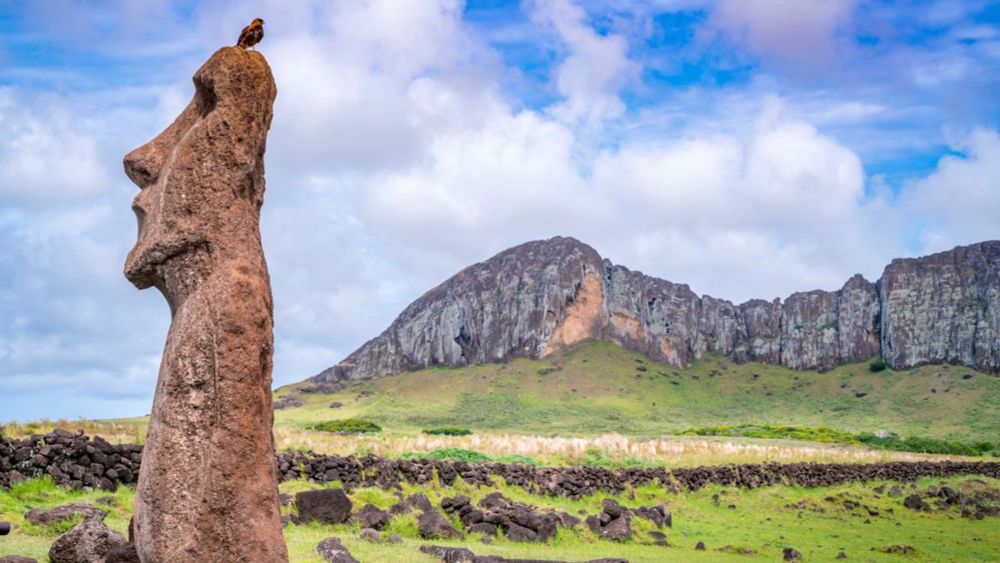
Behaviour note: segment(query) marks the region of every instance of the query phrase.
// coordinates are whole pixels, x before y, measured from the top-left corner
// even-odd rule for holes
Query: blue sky
[[[1000,2],[820,0],[496,1],[186,2],[0,1],[0,420],[147,413],[170,315],[155,291],[138,292],[124,280],[120,267],[136,233],[129,202],[136,191],[121,172],[121,156],[165,128],[192,95],[191,74],[217,47],[230,44],[253,16],[267,20],[263,51],[280,88],[266,157],[268,193],[261,223],[276,300],[276,383],[297,381],[330,366],[383,329],[406,304],[462,267],[520,242],[562,234],[580,238],[614,261],[730,300],[783,297],[797,290],[835,289],[857,271],[874,280],[892,257],[923,254],[1000,236]]]

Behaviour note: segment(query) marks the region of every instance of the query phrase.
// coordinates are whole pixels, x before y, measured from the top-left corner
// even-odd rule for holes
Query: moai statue
[[[282,562],[288,559],[280,519],[272,422],[271,376],[273,351],[273,311],[269,277],[261,245],[259,218],[265,190],[263,159],[276,88],[270,69],[262,54],[228,46],[217,51],[194,75],[195,98],[165,131],[124,158],[125,172],[141,189],[132,206],[138,220],[138,240],[126,259],[125,275],[137,288],[157,287],[169,303],[172,319],[160,367],[139,478],[132,533],[141,562]]]

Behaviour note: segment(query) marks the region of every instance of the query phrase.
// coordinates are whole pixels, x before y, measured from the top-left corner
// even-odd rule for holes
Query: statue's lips
[[[127,279],[139,289],[145,289],[154,285],[157,281],[163,279],[158,267],[184,255],[209,248],[206,240],[191,240],[189,241],[177,241],[166,243],[160,243],[147,247],[143,247],[140,242],[130,252],[126,261],[124,273]]]

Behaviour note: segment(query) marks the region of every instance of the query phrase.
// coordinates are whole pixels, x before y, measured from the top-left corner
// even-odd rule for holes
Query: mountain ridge
[[[366,379],[434,366],[457,366],[504,361],[517,357],[542,358],[586,339],[608,341],[671,365],[683,366],[713,353],[740,362],[755,361],[802,369],[828,369],[881,356],[891,367],[899,369],[930,363],[962,364],[992,373],[1000,372],[1000,241],[987,241],[917,258],[894,258],[875,283],[856,273],[839,290],[794,292],[783,300],[751,299],[737,305],[727,300],[695,294],[688,285],[652,277],[602,258],[595,249],[571,237],[557,237],[520,244],[465,268],[413,301],[388,328],[336,365],[311,378],[318,382]]]

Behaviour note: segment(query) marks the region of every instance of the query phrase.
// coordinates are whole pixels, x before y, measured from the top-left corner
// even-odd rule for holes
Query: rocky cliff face
[[[995,373],[1000,369],[1000,242],[987,242],[919,259],[894,260],[876,284],[856,274],[840,290],[795,293],[783,301],[751,300],[742,304],[695,294],[688,286],[644,275],[602,259],[593,248],[573,239],[560,237],[517,246],[460,272],[410,305],[385,332],[365,344],[341,363],[315,376],[320,381],[369,378],[437,365],[453,367],[520,357],[541,358],[587,338],[609,341],[667,363],[682,366],[708,355],[721,355],[740,362],[755,361],[803,369],[825,369],[882,355],[895,369],[933,362],[959,363]]]
[[[892,366],[908,366],[934,362],[943,362],[974,366],[997,373],[1000,366],[1000,241],[989,241],[917,259],[896,259],[886,268],[880,283],[880,300],[883,308],[882,319],[881,345],[884,357]]]

